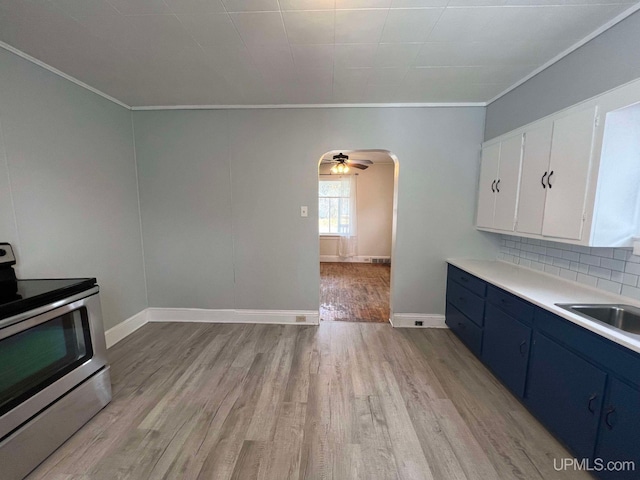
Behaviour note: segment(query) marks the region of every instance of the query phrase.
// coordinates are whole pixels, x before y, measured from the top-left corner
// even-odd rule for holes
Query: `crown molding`
[[[45,63],[10,45],[0,41],[0,48],[8,51],[28,61],[65,79],[102,97],[112,102],[131,111],[131,107],[123,102],[81,81],[76,78],[61,71]]]
[[[485,105],[487,106],[522,85],[535,76],[550,67],[603,33],[631,15],[640,9],[640,3],[637,3],[621,13],[571,46],[542,65],[518,81],[496,96],[486,102]]]
[[[440,103],[435,102],[431,103],[355,103],[333,104],[267,104],[245,105],[177,105],[155,106],[131,106],[132,111],[176,110],[222,110],[245,109],[313,109],[336,108],[445,108],[468,107],[485,107],[487,102],[444,102]]]

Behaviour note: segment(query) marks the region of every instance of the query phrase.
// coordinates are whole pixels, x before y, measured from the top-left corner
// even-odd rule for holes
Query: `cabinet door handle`
[[[548,172],[545,171],[545,172],[542,177],[541,179],[541,183],[543,187],[543,189],[546,189],[546,183],[545,185],[544,181],[546,177]]]
[[[459,296],[458,299],[460,303],[465,303],[465,297],[461,296]]]
[[[551,178],[554,173],[554,171],[551,171],[549,174],[547,181],[548,186],[551,190],[552,187],[551,180]]]
[[[461,276],[460,278],[459,276],[459,279],[460,281],[465,283],[469,281],[470,280],[466,277]]]
[[[611,406],[606,411],[604,420],[606,425],[609,430],[613,429],[614,425],[611,421],[611,417],[615,412],[616,411],[615,407]]]
[[[593,393],[589,398],[587,407],[590,413],[594,414],[595,413],[595,409],[593,407],[593,401],[596,400],[597,396],[597,394]]]
[[[466,327],[466,325],[461,322],[458,322],[458,326],[462,329],[464,330]]]
[[[499,194],[500,191],[499,188],[499,184],[501,180],[499,179],[498,178],[496,185],[495,184],[496,190]]]
[[[519,346],[519,351],[522,356],[524,356],[527,349],[522,347],[526,347],[527,343],[526,341],[522,341]]]
[[[495,192],[495,187],[494,189],[496,181],[495,179],[492,183],[491,188],[492,192],[496,193]]]

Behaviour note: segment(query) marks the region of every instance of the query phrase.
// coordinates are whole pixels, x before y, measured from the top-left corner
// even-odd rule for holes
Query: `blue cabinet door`
[[[620,480],[640,478],[640,391],[628,386],[615,378],[611,378],[609,384],[607,395],[602,412],[599,437],[595,457],[602,460],[602,465],[606,467],[609,462],[630,461],[634,462],[635,470],[627,469],[619,471],[612,470],[597,472],[597,476],[604,479],[613,479]],[[624,466],[619,464],[612,467],[622,468]]]
[[[531,333],[531,329],[514,318],[501,311],[489,302],[486,307],[484,325],[482,359],[504,383],[511,390],[521,398],[524,394],[525,384],[529,354]]]
[[[591,458],[594,453],[599,420],[607,374],[562,346],[535,331],[533,335],[533,342],[529,368],[529,373],[524,401],[533,413],[561,440],[567,445],[578,458]]]

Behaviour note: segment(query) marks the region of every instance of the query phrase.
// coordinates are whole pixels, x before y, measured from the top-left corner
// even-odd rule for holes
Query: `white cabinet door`
[[[546,179],[549,172],[549,166],[553,125],[553,121],[546,121],[525,132],[521,179],[516,230],[521,233],[538,234],[542,233],[543,220],[547,188]]]
[[[493,226],[495,199],[496,199],[495,186],[497,179],[500,154],[500,143],[496,143],[483,148],[480,175],[476,226],[481,227],[492,228]]]
[[[542,235],[547,236],[570,239],[580,240],[582,236],[584,207],[591,162],[593,138],[595,125],[596,106],[587,109],[578,111],[554,121],[549,171],[547,178],[548,187],[546,196]]]
[[[501,142],[499,160],[499,164],[497,181],[495,186],[496,196],[493,224],[493,228],[508,231],[514,231],[520,174],[522,147],[522,134],[505,139]]]

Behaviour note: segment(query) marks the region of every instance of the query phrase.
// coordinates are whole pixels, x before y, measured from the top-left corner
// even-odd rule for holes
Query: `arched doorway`
[[[389,151],[380,149],[349,149],[327,151],[318,161],[319,240],[320,278],[320,321],[388,322],[393,312],[394,261],[396,240],[399,162],[397,157]],[[350,230],[352,217],[357,225],[354,239]],[[348,167],[348,171],[335,167],[341,164]]]

